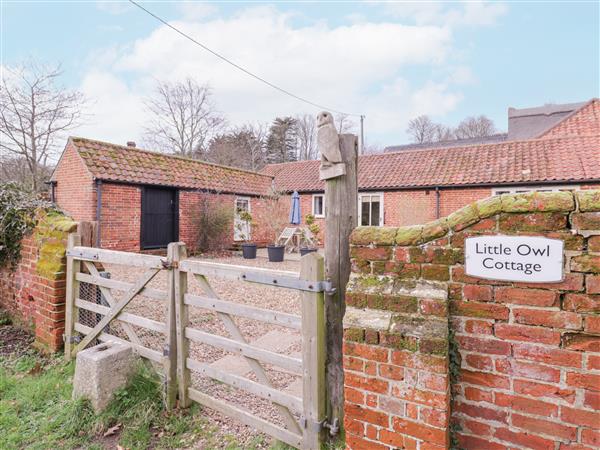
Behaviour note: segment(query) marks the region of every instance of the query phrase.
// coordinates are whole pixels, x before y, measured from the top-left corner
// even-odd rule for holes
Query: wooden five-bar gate
[[[70,359],[93,342],[114,340],[129,343],[140,356],[151,361],[163,379],[166,407],[173,408],[178,398],[180,407],[187,407],[194,401],[218,411],[296,448],[317,449],[322,447],[325,422],[325,326],[324,293],[329,287],[325,280],[323,257],[315,253],[302,257],[300,273],[217,263],[187,258],[185,246],[180,243],[169,244],[167,257],[122,252],[80,246],[80,237],[73,233],[69,238],[67,257],[67,291],[65,345],[65,358]],[[301,314],[297,315],[261,308],[220,298],[209,282],[210,277],[215,277],[300,291]],[[234,317],[291,329],[301,333],[301,358],[283,354],[254,345],[245,338]],[[192,384],[192,378],[197,375],[211,379],[269,401],[280,413],[280,423],[260,417],[247,409],[217,397]],[[254,380],[194,358],[190,351],[190,343],[207,345],[241,357],[246,361]],[[280,367],[302,378],[302,397],[275,387],[270,379],[267,367]],[[207,310],[216,314],[227,333],[227,337],[205,330],[190,321],[190,313],[196,309]],[[109,278],[104,269],[112,264],[122,265],[135,275],[127,281]],[[153,287],[152,282],[159,275],[167,278],[162,288]],[[200,293],[188,292],[192,278],[200,287]]]

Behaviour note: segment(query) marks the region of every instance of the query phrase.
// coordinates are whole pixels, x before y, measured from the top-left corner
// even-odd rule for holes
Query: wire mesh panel
[[[168,271],[135,266],[137,256],[148,256],[131,254],[127,264],[93,262],[82,260],[80,271],[73,275],[79,286],[78,295],[74,302],[77,312],[75,319],[74,330],[79,334],[74,339],[78,344],[77,351],[101,341],[111,340],[120,340],[130,343],[140,355],[160,363],[166,340]],[[94,335],[92,339],[87,338],[88,334]]]

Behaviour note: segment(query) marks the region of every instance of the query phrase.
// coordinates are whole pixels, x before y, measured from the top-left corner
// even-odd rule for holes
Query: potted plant
[[[270,195],[263,197],[264,207],[264,225],[272,239],[271,243],[267,246],[268,257],[270,262],[283,262],[285,253],[285,246],[278,243],[279,236],[287,224],[288,216],[287,206],[283,200],[283,194],[274,190]]]
[[[306,245],[300,247],[300,255],[303,256],[309,253],[316,252],[318,249],[319,239],[318,241],[318,236],[320,232],[320,228],[318,224],[315,220],[315,217],[311,214],[307,214],[305,217],[305,222],[309,231],[310,231],[313,236],[314,240],[314,245],[310,246]],[[307,240],[305,235],[303,231],[303,244],[305,244]]]
[[[239,221],[236,225],[237,230],[238,230],[243,241],[241,245],[242,249],[242,254],[244,259],[255,259],[257,251],[257,245],[249,241],[250,235],[250,231],[253,224],[253,219],[251,214],[247,211],[240,211],[238,214]]]

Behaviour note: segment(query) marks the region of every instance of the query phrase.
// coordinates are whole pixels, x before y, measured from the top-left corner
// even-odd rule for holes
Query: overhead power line
[[[134,5],[182,36],[210,53],[220,59],[234,67],[259,81],[280,92],[296,99],[300,101],[323,110],[327,110],[333,112],[350,116],[363,117],[363,115],[354,113],[348,113],[324,106],[297,95],[268,81],[261,77],[253,73],[203,44],[179,29],[133,0],[128,1]]]

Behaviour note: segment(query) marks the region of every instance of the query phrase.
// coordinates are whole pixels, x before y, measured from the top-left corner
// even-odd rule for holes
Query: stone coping
[[[418,245],[441,238],[451,231],[457,232],[484,219],[503,213],[568,213],[578,210],[582,212],[600,211],[600,190],[585,190],[572,192],[568,191],[560,192],[531,192],[519,194],[506,194],[486,198],[467,205],[446,217],[442,218],[420,225],[397,227],[356,227],[351,236],[351,245]]]

